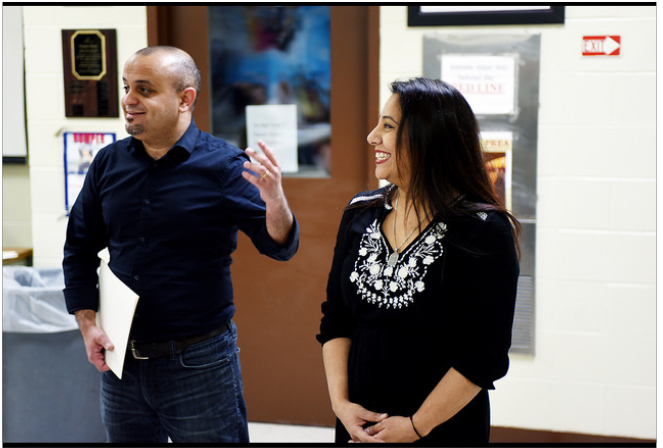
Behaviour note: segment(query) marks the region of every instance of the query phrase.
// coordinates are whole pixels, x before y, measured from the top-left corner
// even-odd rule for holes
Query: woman
[[[519,270],[517,239],[521,228],[515,218],[503,207],[489,182],[479,141],[477,121],[469,105],[456,89],[442,81],[419,78],[391,84],[392,94],[384,106],[375,129],[368,136],[368,142],[375,147],[375,175],[392,185],[355,196],[347,207],[339,229],[318,339],[323,345],[323,357],[333,411],[337,417],[336,442],[410,442],[475,445],[488,443],[490,426],[488,390],[494,388],[493,382],[506,374]]]

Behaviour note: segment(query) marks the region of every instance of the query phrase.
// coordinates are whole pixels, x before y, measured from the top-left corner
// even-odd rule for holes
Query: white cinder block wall
[[[408,28],[406,6],[382,6],[381,11],[380,87],[382,104],[388,96],[388,82],[398,77],[421,75],[423,33],[541,33],[541,60],[538,159],[538,221],[536,289],[536,357],[513,357],[511,371],[492,394],[494,424],[500,426],[652,439],[656,438],[656,293],[656,218],[655,214],[656,174],[656,78],[656,7],[567,6],[565,25],[480,27]],[[119,66],[136,50],[147,45],[145,7],[120,6],[65,7],[41,5],[24,8],[27,105],[34,252],[36,266],[60,266],[65,235],[63,145],[62,131],[116,132],[119,139],[125,135],[122,119],[68,119],[64,117],[61,29],[116,28]],[[580,51],[582,35],[622,35],[622,56],[611,58],[581,58]]]
[[[656,439],[656,7],[567,6],[565,25],[529,26],[408,27],[406,6],[381,6],[380,75],[381,103],[389,96],[388,83],[397,78],[422,75],[423,34],[432,33],[459,34],[541,34],[540,99],[538,149],[538,184],[536,268],[536,355],[513,357],[510,371],[492,394],[492,424],[499,426],[651,439]],[[621,35],[622,45],[620,57],[581,57],[581,42],[584,35]]]
[[[64,132],[115,132],[117,140],[126,137],[123,118],[65,118],[61,29],[117,29],[117,59],[120,71],[128,57],[137,50],[147,46],[147,23],[146,8],[142,6],[25,6],[23,10],[25,49],[27,131],[29,144],[32,215],[32,233],[35,266],[61,267],[67,220],[65,211],[64,170]],[[118,91],[122,92],[121,76],[118,76]]]

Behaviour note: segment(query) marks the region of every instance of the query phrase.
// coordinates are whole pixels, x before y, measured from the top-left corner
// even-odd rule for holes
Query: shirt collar
[[[198,138],[199,130],[192,116],[191,122],[185,133],[182,136],[175,144],[172,148],[179,147],[186,150],[190,155],[193,151]],[[142,146],[142,141],[139,140],[132,136],[130,141],[127,146],[127,150],[135,149]]]

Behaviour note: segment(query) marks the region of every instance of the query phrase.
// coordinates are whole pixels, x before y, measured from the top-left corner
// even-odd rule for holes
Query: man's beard
[[[141,125],[134,125],[131,123],[127,122],[125,125],[125,129],[128,134],[132,135],[136,135],[141,134],[144,130],[143,126]]]

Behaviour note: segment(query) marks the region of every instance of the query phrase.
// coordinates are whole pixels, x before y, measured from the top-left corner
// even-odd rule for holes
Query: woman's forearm
[[[325,343],[322,348],[323,354],[323,361],[332,408],[337,412],[338,405],[349,401],[348,378],[348,360],[351,344],[351,340],[347,338],[336,338]]]
[[[413,424],[420,435],[425,436],[431,432],[434,428],[448,420],[468,404],[482,389],[470,381],[458,371],[453,368],[451,368],[440,381],[424,402],[419,409],[412,417]]]

